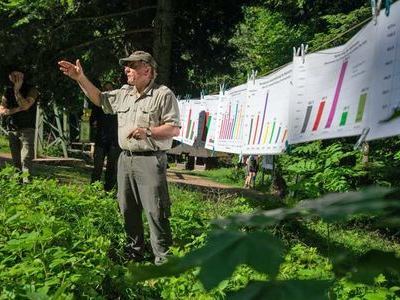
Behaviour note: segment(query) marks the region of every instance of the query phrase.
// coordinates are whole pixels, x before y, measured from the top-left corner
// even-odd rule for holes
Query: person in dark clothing
[[[29,181],[28,176],[31,174],[32,162],[34,155],[34,140],[36,113],[36,101],[39,94],[36,88],[28,84],[24,73],[14,68],[8,75],[9,82],[2,97],[0,108],[0,114],[2,117],[2,126],[7,130],[13,163],[17,169],[29,175],[22,178],[25,183]]]
[[[94,161],[94,166],[91,178],[91,183],[101,180],[105,157],[107,159],[104,188],[106,191],[110,191],[116,184],[117,172],[117,163],[121,150],[118,144],[118,132],[117,115],[107,114],[104,113],[101,107],[95,106],[94,105],[90,119],[91,126],[96,130],[95,140]],[[113,91],[112,83],[108,82],[103,85],[103,91]]]
[[[257,157],[253,155],[251,155],[247,158],[246,165],[246,175],[245,184],[244,188],[251,188],[251,187],[255,188],[255,181],[258,170],[258,166]]]

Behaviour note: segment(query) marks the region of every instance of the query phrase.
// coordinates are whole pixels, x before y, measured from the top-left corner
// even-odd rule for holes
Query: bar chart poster
[[[191,146],[193,145],[196,139],[199,134],[199,118],[200,114],[204,109],[201,100],[197,99],[198,100],[191,99],[193,100],[188,100],[185,115],[183,119],[185,125],[185,129],[182,138],[182,142]]]
[[[255,81],[249,81],[248,87],[246,113],[243,130],[244,131],[243,138],[244,143],[243,150],[243,154],[278,154],[284,152],[288,134],[289,105],[292,73],[292,66],[291,64],[266,77],[261,78]]]
[[[207,143],[208,139],[212,145],[208,147],[212,148],[214,143],[215,135],[215,124],[214,127],[216,116],[218,112],[219,95],[204,95],[201,100],[202,110],[199,115],[199,129],[197,137],[194,146],[199,147],[205,147]],[[213,130],[213,132],[210,131]]]
[[[373,87],[373,97],[374,101],[369,113],[368,124],[370,131],[367,136],[367,140],[371,140],[400,134],[400,97],[400,2],[396,2],[392,6],[388,17],[382,11],[378,18],[376,28],[376,53],[373,70],[374,74]]]
[[[365,27],[345,45],[305,56],[304,60],[300,57],[294,57],[293,64],[293,87],[291,97],[289,142],[292,144],[315,140],[348,136],[360,134],[365,125],[366,117],[366,109],[371,101],[370,88],[372,65],[374,54],[373,24],[371,23]]]
[[[182,142],[186,129],[187,122],[186,118],[187,116],[187,112],[186,112],[189,107],[188,101],[186,100],[178,100],[178,104],[180,115],[180,123],[181,127],[179,136],[174,137],[175,140]]]
[[[218,112],[219,108],[220,98],[225,96],[221,95],[208,95],[204,96],[204,99],[206,103],[204,105],[208,111],[209,113],[208,123],[207,127],[208,127],[205,146],[206,149],[213,150],[215,149],[215,143],[216,137]]]
[[[215,146],[215,150],[223,152],[234,153],[241,153],[242,151],[243,120],[245,115],[246,98],[247,90],[247,84],[243,84],[227,91],[224,95],[220,96],[217,120]]]

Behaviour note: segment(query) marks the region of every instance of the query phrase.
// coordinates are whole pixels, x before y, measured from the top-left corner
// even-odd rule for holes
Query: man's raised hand
[[[78,80],[84,76],[84,73],[81,65],[79,59],[77,59],[75,65],[67,61],[65,61],[63,60],[58,62],[59,68],[61,72],[63,72],[64,75],[68,76],[74,80],[78,81]]]

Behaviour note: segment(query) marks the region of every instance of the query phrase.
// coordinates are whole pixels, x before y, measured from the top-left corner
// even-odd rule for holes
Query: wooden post
[[[39,102],[37,106],[36,117],[35,127],[34,144],[34,157],[35,159],[42,155],[43,153],[43,147],[44,143],[43,138],[43,123],[44,125],[43,111]]]
[[[65,140],[68,145],[70,144],[70,131],[69,118],[67,112],[65,108],[63,108],[63,136]]]
[[[64,137],[63,136],[63,129],[61,125],[60,114],[58,109],[55,103],[53,101],[53,109],[55,116],[57,128],[58,134],[60,139],[63,152],[65,158],[69,157],[68,156],[66,142]]]

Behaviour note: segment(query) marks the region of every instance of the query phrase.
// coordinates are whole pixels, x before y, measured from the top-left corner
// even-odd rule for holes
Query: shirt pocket
[[[138,121],[137,123],[138,127],[142,127],[146,128],[149,127],[153,127],[158,126],[158,114],[157,110],[153,110],[149,111],[149,110],[140,109],[140,116],[138,117]]]
[[[129,119],[129,115],[130,107],[126,107],[128,108],[124,108],[117,110],[118,122],[118,127],[125,127],[127,124]]]

